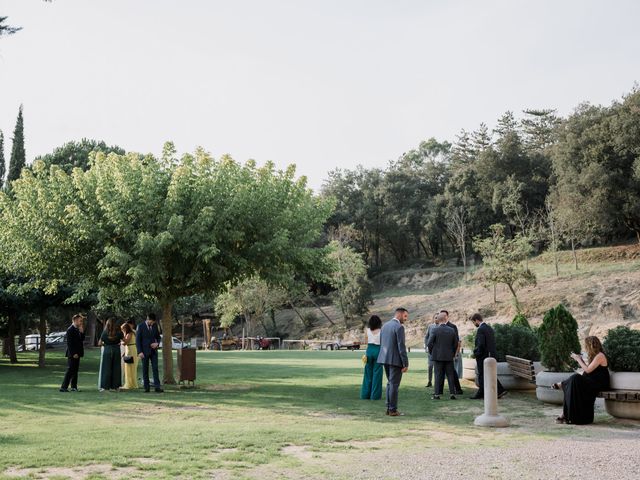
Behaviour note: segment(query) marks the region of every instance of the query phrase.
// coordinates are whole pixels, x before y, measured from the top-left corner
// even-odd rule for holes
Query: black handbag
[[[122,356],[124,363],[129,364],[135,363],[134,362],[134,357],[129,355]]]

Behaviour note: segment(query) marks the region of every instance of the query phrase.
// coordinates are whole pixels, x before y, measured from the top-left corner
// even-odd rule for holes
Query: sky
[[[430,137],[452,141],[462,128],[473,131],[482,121],[491,126],[507,109],[518,113],[527,108],[555,108],[565,116],[583,101],[604,105],[630,91],[640,78],[640,1],[541,0],[469,1],[399,0],[54,0],[51,4],[37,0],[0,0],[0,16],[9,16],[9,23],[24,27],[18,34],[0,38],[0,128],[5,134],[5,157],[9,155],[11,138],[19,105],[24,104],[26,146],[28,161],[71,140],[93,137],[132,151],[160,154],[164,141],[172,140],[181,153],[202,146],[216,156],[227,153],[237,160],[274,161],[279,168],[293,163],[317,190],[332,168],[381,167]]]

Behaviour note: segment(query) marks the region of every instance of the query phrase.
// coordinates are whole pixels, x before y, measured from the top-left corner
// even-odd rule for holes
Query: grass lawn
[[[362,369],[361,352],[310,352],[288,351],[227,352],[197,352],[198,376],[196,389],[168,387],[164,394],[136,392],[101,393],[97,390],[98,352],[94,350],[81,362],[80,393],[58,393],[66,362],[59,352],[48,352],[48,367],[40,370],[32,364],[35,354],[20,354],[21,365],[11,366],[4,360],[0,361],[0,478],[354,478],[368,452],[389,448],[401,451],[435,448],[445,441],[448,449],[465,449],[474,443],[500,448],[532,441],[561,439],[577,430],[552,424],[558,408],[543,406],[531,394],[513,393],[501,402],[501,410],[513,420],[511,429],[485,430],[473,426],[473,418],[482,412],[482,403],[466,399],[433,401],[426,397],[424,354],[411,354],[412,368],[403,380],[400,393],[400,409],[408,415],[393,419],[384,415],[384,403],[358,400]],[[580,435],[595,439],[605,431],[638,431],[638,423],[615,421],[602,412],[597,415],[598,426],[580,429]]]

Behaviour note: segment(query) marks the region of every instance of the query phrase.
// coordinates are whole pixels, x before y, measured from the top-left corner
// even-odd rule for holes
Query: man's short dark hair
[[[448,317],[449,313],[447,310],[443,309],[439,311],[441,312],[439,313],[445,313]]]
[[[472,320],[470,321],[477,321],[482,322],[483,320],[483,319],[481,315],[482,314],[476,313],[472,315],[470,319]]]
[[[404,312],[408,313],[408,311],[407,309],[402,307],[397,307],[399,308],[396,308],[395,312],[398,313],[406,313]]]
[[[155,322],[157,321],[157,317],[156,317],[155,313],[148,313],[147,315],[147,319]]]

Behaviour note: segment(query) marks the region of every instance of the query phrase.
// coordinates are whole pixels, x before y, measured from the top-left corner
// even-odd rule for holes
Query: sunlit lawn
[[[100,393],[97,389],[98,352],[92,350],[81,364],[80,392],[63,394],[57,391],[66,363],[60,352],[49,351],[47,368],[39,369],[25,362],[34,360],[34,354],[21,354],[20,359],[25,365],[9,366],[5,359],[0,364],[0,479],[9,467],[31,468],[72,467],[79,465],[110,465],[114,470],[130,467],[126,478],[211,478],[214,471],[232,471],[233,478],[252,477],[256,467],[267,465],[304,473],[308,467],[300,460],[284,453],[281,449],[288,445],[304,445],[316,451],[349,449],[352,441],[418,435],[427,443],[433,430],[481,437],[494,444],[531,436],[559,436],[565,433],[560,429],[548,429],[546,422],[534,425],[543,407],[530,394],[513,394],[501,405],[514,419],[514,427],[507,432],[487,433],[472,426],[473,418],[482,411],[482,404],[471,400],[444,401],[436,402],[428,399],[425,384],[424,354],[411,354],[412,366],[401,387],[400,406],[408,415],[400,418],[385,417],[383,403],[358,400],[362,352],[274,352],[198,352],[198,386],[194,389],[168,388],[165,394],[136,392]],[[106,478],[104,474],[91,474],[88,478]]]

